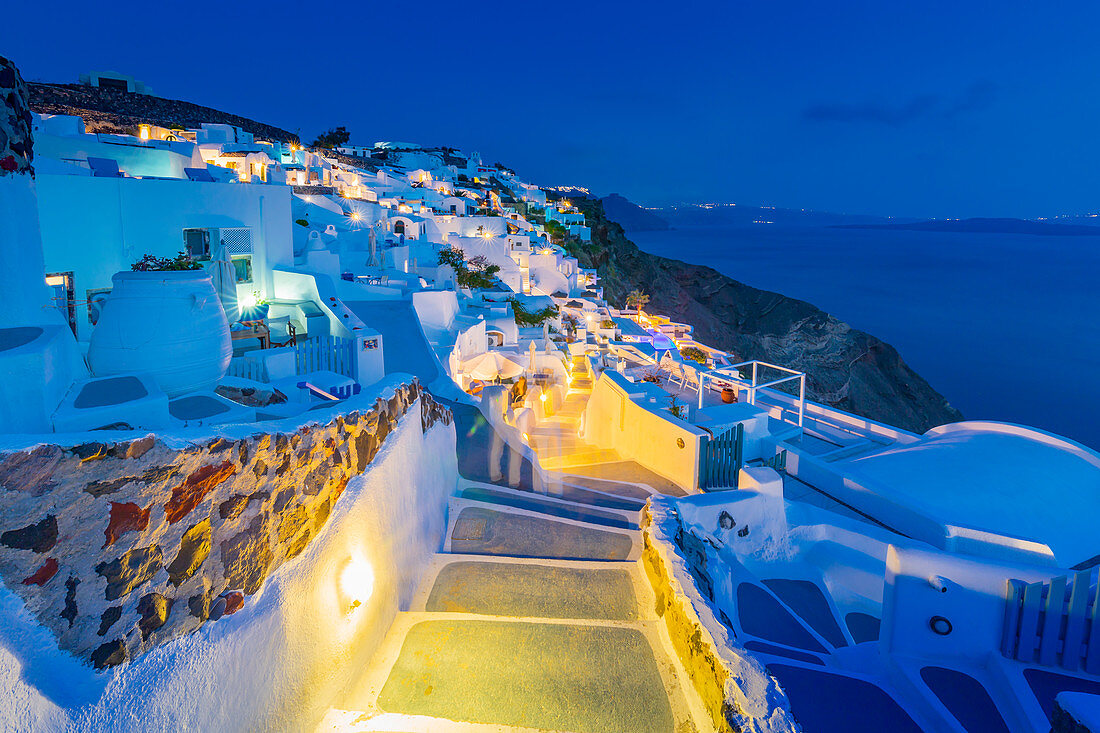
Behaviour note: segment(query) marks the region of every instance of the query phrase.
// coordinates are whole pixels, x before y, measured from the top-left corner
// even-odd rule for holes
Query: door
[[[50,289],[54,306],[60,311],[75,336],[77,335],[75,291],[73,272],[64,272],[62,273],[50,273],[46,275],[46,284]]]

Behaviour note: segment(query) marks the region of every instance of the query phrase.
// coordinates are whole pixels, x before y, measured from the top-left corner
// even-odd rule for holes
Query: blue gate
[[[739,423],[719,434],[702,440],[700,456],[699,487],[703,489],[726,488],[737,488],[738,474],[743,465],[744,427]]]

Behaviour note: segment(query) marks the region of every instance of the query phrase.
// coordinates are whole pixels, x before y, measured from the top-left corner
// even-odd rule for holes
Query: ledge
[[[680,525],[671,500],[650,498],[644,510],[642,524],[644,546],[642,561],[656,597],[656,612],[663,618],[673,645],[716,729],[724,733],[765,733],[800,730],[793,718],[785,695],[761,664],[736,645],[731,633],[717,618],[712,608],[695,586],[686,559],[674,541]]]

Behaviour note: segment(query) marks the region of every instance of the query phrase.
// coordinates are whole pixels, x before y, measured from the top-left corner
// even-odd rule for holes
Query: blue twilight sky
[[[537,183],[582,185],[654,205],[678,201],[723,201],[905,216],[1038,216],[1100,210],[1100,40],[1100,2],[713,2],[436,2],[242,2],[147,5],[55,0],[6,9],[0,32],[0,53],[15,59],[28,79],[70,82],[82,71],[108,69],[134,74],[163,96],[192,100],[298,131],[308,139],[327,126],[345,124],[356,142],[402,140],[479,150],[491,162],[502,161]]]

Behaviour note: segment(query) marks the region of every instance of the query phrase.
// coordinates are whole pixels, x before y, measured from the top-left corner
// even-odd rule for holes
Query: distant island
[[[670,228],[669,223],[659,216],[637,205],[617,193],[613,193],[601,199],[608,217],[622,226],[627,231],[662,231]]]
[[[1052,236],[1100,236],[1100,227],[1083,225],[1065,224],[1014,218],[970,218],[951,220],[933,220],[904,223],[872,224],[833,224],[830,228],[855,229],[900,230],[944,232],[1043,235]]]

